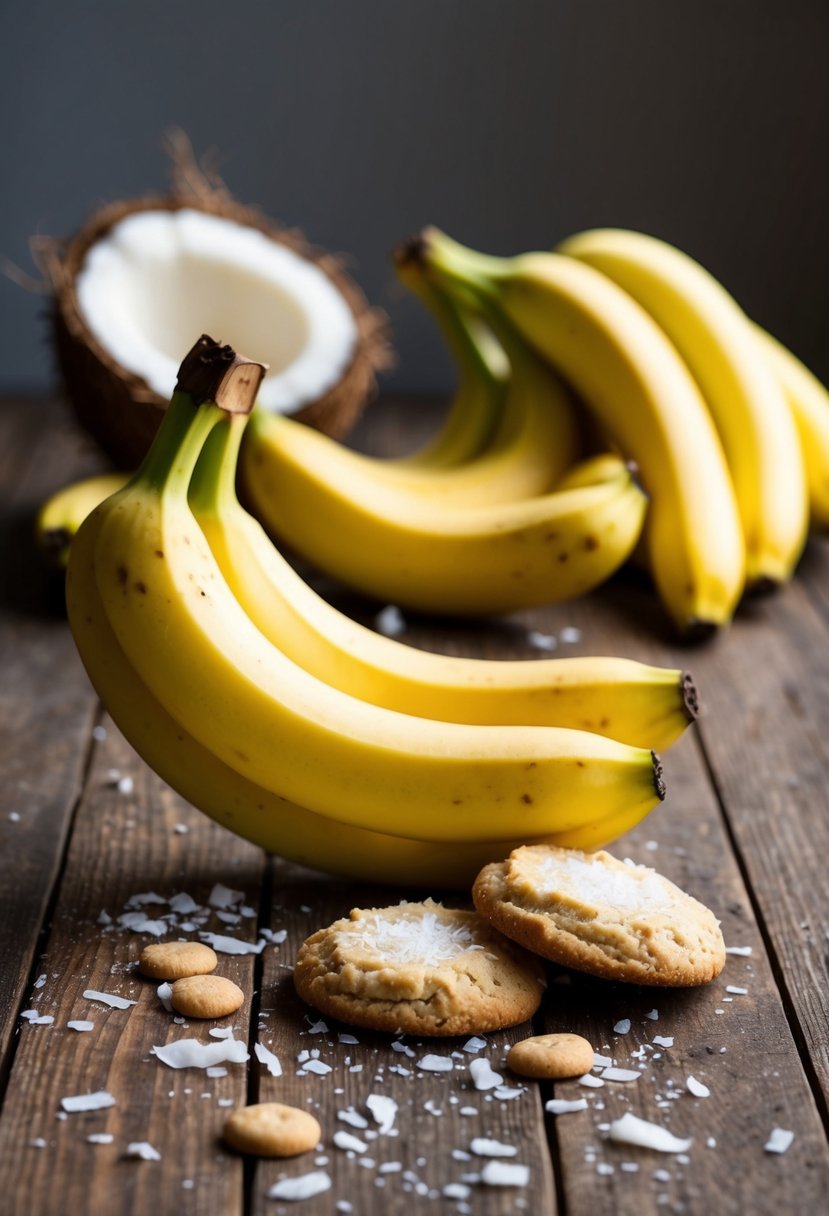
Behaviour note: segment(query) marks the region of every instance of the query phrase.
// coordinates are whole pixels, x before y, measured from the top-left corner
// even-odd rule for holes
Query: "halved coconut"
[[[182,355],[202,331],[271,366],[256,407],[288,413],[338,438],[349,430],[376,387],[375,372],[389,363],[385,315],[368,305],[362,292],[345,273],[340,259],[311,248],[300,234],[277,227],[256,209],[237,203],[223,187],[216,188],[197,175],[195,187],[181,188],[169,196],[115,203],[95,214],[71,241],[52,245],[43,260],[54,289],[54,336],[59,365],[77,418],[119,466],[133,468],[146,452],[173,389]]]

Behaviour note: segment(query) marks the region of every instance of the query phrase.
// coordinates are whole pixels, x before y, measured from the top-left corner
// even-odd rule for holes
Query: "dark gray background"
[[[184,127],[198,152],[217,148],[224,178],[239,200],[256,204],[323,246],[350,253],[367,294],[391,313],[400,363],[386,384],[407,391],[445,392],[452,370],[427,315],[394,283],[387,252],[406,233],[430,221],[482,250],[506,253],[550,245],[573,231],[600,224],[634,227],[670,240],[705,263],[753,314],[829,380],[829,6],[822,0],[321,0],[272,1],[160,0],[67,4],[54,0],[5,0],[2,16],[0,254],[31,271],[27,240],[33,232],[67,236],[99,202],[147,193],[167,185],[161,135],[171,123]],[[1,389],[39,390],[52,384],[51,358],[44,340],[44,301],[0,279]]]

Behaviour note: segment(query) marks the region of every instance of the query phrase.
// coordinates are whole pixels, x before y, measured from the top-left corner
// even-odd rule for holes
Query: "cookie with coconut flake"
[[[383,908],[355,909],[345,918],[311,935],[299,949],[293,978],[299,995],[323,1013],[348,1023],[376,1030],[432,1036],[453,1036],[487,1032],[525,1021],[538,1009],[543,991],[543,969],[540,962],[508,940],[475,912],[448,908],[429,900]]]
[[[647,985],[684,987],[707,983],[719,974],[725,963],[725,947],[718,921],[709,909],[651,868],[616,859],[604,850],[593,854],[536,844],[515,849],[505,862],[490,864],[477,875],[472,894],[477,910],[505,935],[547,959],[601,977]]]

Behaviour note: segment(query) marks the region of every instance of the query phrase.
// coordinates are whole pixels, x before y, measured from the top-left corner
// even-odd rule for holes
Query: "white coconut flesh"
[[[82,318],[99,344],[126,370],[142,377],[160,397],[170,398],[182,356],[203,331],[254,359],[268,363],[270,370],[261,387],[257,405],[276,412],[292,412],[321,397],[339,382],[355,354],[358,338],[357,325],[348,304],[329,278],[312,262],[259,231],[221,217],[189,209],[138,212],[121,220],[90,248],[77,279],[77,299]]]

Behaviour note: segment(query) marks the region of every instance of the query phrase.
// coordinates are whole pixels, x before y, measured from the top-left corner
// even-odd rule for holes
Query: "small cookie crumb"
[[[590,1072],[594,1061],[594,1052],[590,1043],[580,1035],[569,1033],[553,1033],[528,1038],[513,1045],[507,1057],[508,1068],[519,1075],[532,1078],[559,1079],[578,1077]]]
[[[139,960],[139,967],[142,974],[150,978],[171,981],[187,977],[212,973],[218,964],[217,954],[210,947],[198,942],[151,943],[142,950]]]
[[[176,1011],[190,1018],[209,1019],[224,1017],[236,1012],[244,1002],[244,994],[238,986],[225,977],[212,975],[193,975],[177,980],[172,986],[170,997],[171,1004]]]
[[[321,1137],[321,1127],[317,1120],[307,1111],[279,1103],[270,1102],[252,1105],[235,1110],[227,1119],[223,1132],[224,1139],[231,1147],[245,1154],[263,1157],[287,1157],[296,1156],[313,1149],[319,1144]]]

